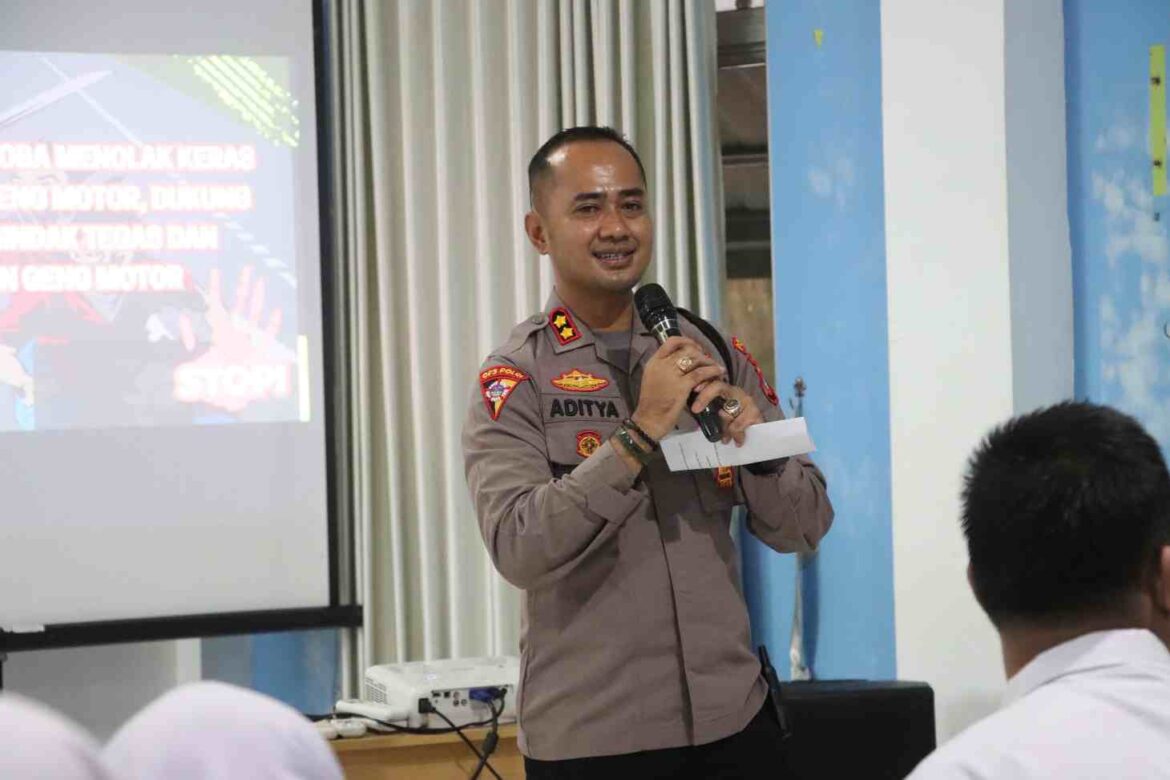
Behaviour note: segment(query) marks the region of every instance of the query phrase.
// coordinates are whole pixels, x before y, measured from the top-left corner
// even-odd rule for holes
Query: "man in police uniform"
[[[780,730],[751,644],[747,611],[738,582],[738,555],[728,531],[732,506],[747,502],[750,532],[780,552],[813,550],[833,519],[823,476],[804,456],[736,470],[669,472],[656,442],[672,430],[695,430],[686,399],[695,390],[694,410],[721,398],[725,440],[741,443],[747,426],[782,417],[775,395],[743,344],[733,339],[733,385],[716,346],[688,321],[679,322],[684,334],[659,345],[634,314],[632,291],[651,259],[653,233],[641,160],[622,137],[606,127],[563,130],[543,145],[528,167],[533,208],[524,221],[529,240],[554,265],[555,289],[544,312],[520,323],[482,366],[462,434],[467,477],[486,547],[502,576],[525,592],[521,646],[520,739],[529,778],[595,777],[607,772],[643,777],[752,777],[772,772],[783,758]]]

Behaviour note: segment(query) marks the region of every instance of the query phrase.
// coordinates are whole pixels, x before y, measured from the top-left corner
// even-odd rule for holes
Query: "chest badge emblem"
[[[551,380],[551,384],[559,389],[571,392],[594,392],[609,386],[609,380],[577,369],[572,369]]]
[[[580,431],[576,436],[577,446],[576,450],[578,454],[585,458],[590,457],[601,445],[601,438],[598,432],[590,430]]]

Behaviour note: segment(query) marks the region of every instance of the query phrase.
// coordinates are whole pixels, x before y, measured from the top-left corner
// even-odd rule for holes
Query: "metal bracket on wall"
[[[806,394],[807,386],[802,377],[797,377],[793,386],[795,394],[795,401],[790,398],[789,403],[791,409],[796,417],[803,417],[803,400]]]
[[[798,553],[794,589],[794,603],[789,654],[791,680],[809,680],[813,678],[812,661],[809,655],[806,639],[804,577],[814,553]],[[804,417],[803,404],[807,386],[802,377],[797,377],[793,386],[796,400],[789,398],[789,404],[795,417]]]

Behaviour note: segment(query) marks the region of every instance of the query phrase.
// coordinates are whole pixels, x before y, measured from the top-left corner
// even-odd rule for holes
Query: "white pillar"
[[[1026,4],[980,0],[882,0],[883,127],[888,289],[895,614],[899,678],[929,681],[935,689],[939,737],[946,738],[995,707],[1004,683],[996,634],[971,595],[965,576],[967,556],[959,524],[961,478],[969,452],[989,428],[1018,410],[1017,394],[1031,406],[1072,394],[1071,272],[1066,211],[1063,94],[1063,20],[1060,0],[1031,0]],[[1027,13],[1004,7],[1029,4]],[[1025,317],[1030,308],[1046,321]],[[1027,138],[1042,130],[1042,141]]]
[[[1063,4],[1060,0],[1005,1],[1005,61],[1009,243],[1012,307],[1013,383],[1014,410],[1018,414],[1074,395],[1073,297],[1068,207]]]

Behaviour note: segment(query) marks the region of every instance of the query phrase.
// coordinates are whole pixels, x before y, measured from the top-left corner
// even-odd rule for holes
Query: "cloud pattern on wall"
[[[824,163],[810,166],[807,172],[808,183],[811,192],[819,198],[833,200],[839,212],[844,211],[849,203],[850,196],[856,184],[856,167],[850,157],[843,155],[838,155]]]
[[[1103,220],[1104,234],[1103,258],[1107,268],[1099,293],[1097,313],[1101,353],[1101,375],[1104,397],[1100,399],[1137,416],[1164,447],[1170,446],[1170,341],[1163,331],[1170,318],[1170,241],[1166,227],[1167,213],[1155,220],[1155,212],[1165,204],[1155,204],[1143,138],[1137,131],[1138,123],[1132,119],[1118,121],[1096,136],[1091,184],[1092,209],[1089,217]]]

